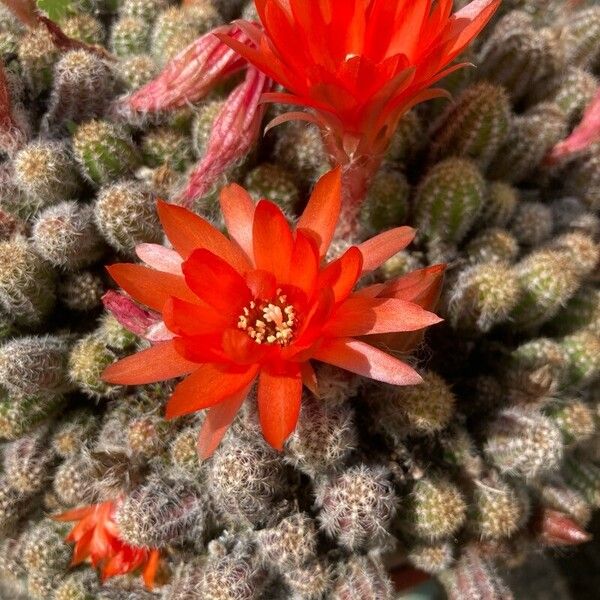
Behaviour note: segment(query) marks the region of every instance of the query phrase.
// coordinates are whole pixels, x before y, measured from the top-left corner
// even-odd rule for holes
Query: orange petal
[[[74,547],[72,559],[70,565],[75,566],[80,564],[86,560],[90,554],[90,543],[92,538],[94,534],[94,530],[95,529],[91,528],[84,533],[82,537],[78,540]]]
[[[285,441],[295,428],[300,411],[302,388],[302,380],[299,373],[284,375],[274,375],[262,369],[259,377],[258,398],[259,417],[264,437],[271,446],[278,450],[282,450]]]
[[[224,435],[231,424],[247,396],[252,385],[246,387],[232,397],[209,409],[199,434],[197,449],[199,456],[203,459],[209,458],[220,443]]]
[[[159,201],[157,205],[159,217],[167,236],[181,257],[188,258],[195,249],[206,249],[220,257],[239,272],[243,272],[251,267],[248,259],[240,248],[208,222],[185,208]]]
[[[252,235],[255,204],[247,191],[237,184],[230,184],[222,189],[220,195],[220,204],[226,227],[230,235],[245,253],[249,261],[253,262],[253,248]]]
[[[403,226],[386,231],[362,243],[358,247],[364,257],[362,271],[364,273],[375,270],[384,262],[409,245],[414,238],[416,231],[409,227]]]
[[[289,225],[285,217],[277,205],[265,200],[261,200],[256,207],[253,226],[253,242],[254,260],[257,268],[272,273],[278,281],[286,281],[289,275],[293,248],[294,243]]]
[[[177,386],[166,407],[166,415],[168,419],[192,413],[202,409],[211,407],[234,396],[251,383],[258,371],[258,366],[252,365],[243,370],[229,371],[212,364],[204,364]]]
[[[341,170],[339,167],[322,176],[315,186],[309,201],[296,227],[308,230],[318,237],[320,256],[324,256],[327,252],[335,231],[338,222],[341,205]]]
[[[145,567],[143,571],[143,578],[145,586],[148,590],[152,590],[154,586],[154,582],[155,578],[159,565],[160,559],[160,555],[159,550],[153,549],[151,552]]]
[[[451,25],[448,37],[453,40],[451,45],[447,50],[449,57],[449,62],[467,46],[480,32],[491,18],[500,5],[501,0],[474,0],[449,18]]]
[[[160,342],[149,348],[125,358],[107,367],[102,374],[102,379],[109,383],[125,385],[138,385],[167,380],[187,374],[198,368],[198,364],[185,359],[176,351],[174,339],[166,342]]]
[[[76,508],[62,513],[58,515],[53,516],[52,519],[58,521],[64,522],[73,521],[79,521],[93,513],[94,509],[94,506],[86,506],[84,507]]]
[[[264,270],[252,270],[247,273],[245,277],[246,283],[253,297],[259,299],[270,299],[275,294],[277,287],[277,280],[273,274]]]
[[[376,334],[419,330],[443,321],[442,319],[433,313],[424,310],[416,304],[393,298],[379,298],[373,299],[361,296],[355,296],[345,301],[341,306],[337,308],[331,319],[323,329],[325,335],[335,337],[351,337]]]
[[[197,301],[196,297],[186,284],[183,277],[159,271],[140,265],[128,263],[119,263],[107,267],[108,272],[118,285],[140,303],[160,312],[167,300],[171,297],[178,297],[192,302]]]
[[[191,336],[196,335],[202,335],[214,333],[221,331],[231,325],[225,316],[206,303],[200,303],[194,304],[175,298],[171,298],[166,303],[163,310],[163,319],[168,330],[177,335]]]
[[[405,363],[370,345],[352,338],[340,338],[327,341],[313,353],[313,358],[339,367],[354,373],[379,381],[396,385],[414,385],[422,382],[422,379],[417,372]]]
[[[393,297],[418,304],[424,308],[431,310],[435,307],[439,298],[446,268],[445,264],[440,264],[424,268],[407,274],[389,282],[375,294],[381,297]]]
[[[362,254],[358,248],[353,246],[348,249],[342,256],[331,263],[319,274],[317,282],[317,288],[320,289],[327,287],[331,288],[334,294],[334,299],[336,303],[345,299],[351,292],[360,276],[362,269],[363,258]]]
[[[183,264],[183,270],[186,282],[196,295],[214,308],[229,320],[237,318],[243,308],[251,299],[249,290],[242,276],[222,258],[207,250],[200,249],[194,251],[188,259]]]

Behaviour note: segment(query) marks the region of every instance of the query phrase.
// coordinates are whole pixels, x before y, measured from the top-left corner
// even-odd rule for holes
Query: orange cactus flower
[[[474,39],[496,11],[502,0],[475,0],[452,15],[453,0],[325,0],[317,1],[295,0],[254,0],[263,29],[242,21],[240,25],[253,41],[253,45],[246,44],[225,33],[217,33],[218,37],[287,90],[287,94],[266,94],[269,100],[313,108],[323,126],[335,134],[338,155],[360,156],[383,153],[401,115],[418,102],[444,94],[443,90],[429,89],[433,84],[464,64],[448,66]],[[297,113],[295,117],[306,118],[306,113]]]
[[[159,563],[159,551],[155,549],[150,549],[131,546],[121,539],[114,516],[119,502],[110,501],[71,510],[54,517],[55,520],[66,522],[73,521],[78,522],[67,536],[66,541],[75,543],[71,565],[75,566],[89,559],[95,567],[100,567],[102,580],[118,575],[129,573],[141,569],[146,587],[152,590]]]
[[[279,208],[267,199],[255,204],[245,190],[234,184],[223,188],[219,199],[231,239],[185,208],[161,202],[158,207],[160,220],[174,249],[143,243],[136,251],[146,265],[117,264],[108,268],[113,278],[132,298],[162,317],[162,322],[152,327],[153,346],[108,367],[102,375],[106,381],[119,384],[144,384],[187,375],[175,389],[165,409],[168,419],[209,408],[199,441],[199,451],[204,458],[212,453],[253,385],[258,379],[258,408],[264,438],[278,450],[295,427],[298,418],[303,384],[318,394],[318,384],[310,360],[322,361],[372,379],[398,385],[413,385],[422,379],[409,365],[368,343],[369,337],[408,331],[410,335],[442,320],[427,309],[437,301],[443,266],[431,267],[388,283],[354,289],[361,276],[371,271],[411,242],[415,231],[405,226],[384,232],[328,262],[325,257],[333,237],[341,205],[341,177],[339,168],[321,177],[298,224],[293,230]]]

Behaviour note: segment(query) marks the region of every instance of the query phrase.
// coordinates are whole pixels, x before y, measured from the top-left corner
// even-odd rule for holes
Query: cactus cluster
[[[438,310],[446,321],[428,334],[411,360],[424,379],[417,387],[392,387],[328,366],[318,365],[319,397],[306,390],[297,427],[278,454],[261,438],[256,393],[251,395],[213,456],[203,462],[195,451],[203,413],[168,421],[163,415],[171,384],[122,387],[101,380],[104,368],[148,343],[125,329],[102,309],[102,297],[112,286],[104,264],[136,260],[135,245],[164,241],[155,206],[158,197],[175,197],[197,160],[203,158],[211,128],[229,90],[223,88],[196,104],[148,117],[120,110],[116,100],[155,77],[167,61],[206,31],[253,10],[253,4],[235,0],[115,0],[73,2],[59,24],[67,36],[104,49],[62,48],[44,27],[28,29],[0,9],[0,57],[11,83],[14,109],[26,134],[15,151],[2,148],[0,180],[0,596],[53,600],[133,599],[296,600],[394,599],[391,564],[396,584],[410,568],[438,578],[452,600],[509,599],[512,595],[500,574],[543,546],[558,543],[546,524],[558,515],[582,535],[600,501],[600,147],[597,143],[568,164],[547,165],[546,153],[574,128],[597,89],[600,72],[600,6],[582,1],[566,15],[562,1],[508,0],[470,53],[479,69],[441,82],[454,96],[449,104],[422,104],[404,116],[360,212],[360,234],[364,239],[389,228],[408,224],[418,230],[416,242],[369,276],[376,283],[440,262],[449,263]],[[250,155],[222,178],[242,184],[254,199],[271,198],[293,221],[302,211],[301,200],[330,163],[327,150],[315,125],[290,121],[269,132]],[[49,517],[78,506],[118,500],[114,520],[123,540],[135,547],[161,550],[160,585],[151,593],[131,574],[104,583],[87,564],[72,568],[67,526]],[[194,205],[195,212],[217,221],[214,189]]]

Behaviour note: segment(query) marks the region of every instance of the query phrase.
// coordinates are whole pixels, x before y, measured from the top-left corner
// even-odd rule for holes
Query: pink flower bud
[[[205,156],[194,169],[181,198],[184,205],[190,205],[194,200],[203,196],[214,182],[231,166],[246,155],[251,149],[258,137],[265,108],[264,104],[260,102],[262,94],[270,90],[272,82],[268,77],[250,65],[247,71],[245,80],[234,89],[225,102],[215,121],[208,143]]]
[[[570,136],[556,145],[549,154],[546,160],[547,164],[555,164],[563,159],[567,159],[589,148],[591,145],[600,140],[600,88],[595,97],[586,110],[581,122],[573,131]]]
[[[123,102],[127,107],[139,111],[155,111],[179,108],[191,102],[195,102],[206,96],[213,86],[226,77],[244,67],[247,62],[228,46],[220,41],[213,33],[225,32],[243,44],[251,44],[249,37],[236,25],[228,25],[217,29],[202,36],[187,47],[168,63],[158,77],[145,85],[132,95],[125,98]]]
[[[155,327],[162,322],[161,316],[153,312],[143,309],[130,298],[120,293],[110,290],[101,298],[105,307],[117,320],[124,328],[141,337],[147,337],[147,332]]]

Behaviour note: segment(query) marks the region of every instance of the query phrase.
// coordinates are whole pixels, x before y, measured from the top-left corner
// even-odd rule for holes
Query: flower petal
[[[263,369],[260,373],[258,391],[258,404],[260,421],[264,437],[271,446],[278,450],[282,450],[285,440],[295,429],[300,410],[302,389],[302,380],[299,372],[282,375],[274,375]]]
[[[176,250],[183,258],[187,258],[197,249],[205,249],[220,257],[239,272],[243,272],[251,267],[248,259],[240,248],[208,222],[194,213],[182,207],[160,201],[157,204],[158,214],[166,234]]]
[[[448,37],[453,40],[450,46],[446,51],[451,60],[463,50],[480,32],[491,18],[500,5],[501,0],[474,0],[450,17]]]
[[[417,304],[426,309],[433,310],[438,302],[443,282],[446,264],[438,264],[421,269],[407,274],[389,282],[382,289],[378,291],[377,296],[382,297],[398,298],[410,302]]]
[[[205,249],[200,249],[194,251],[188,259],[182,264],[186,283],[200,299],[209,304],[229,320],[234,319],[239,315],[242,309],[251,299],[249,290],[242,276],[222,258]]]
[[[257,268],[272,273],[278,281],[287,280],[290,270],[294,242],[289,225],[285,217],[277,205],[269,201],[261,200],[256,207],[253,225],[253,243],[254,261]]]
[[[403,226],[386,231],[362,243],[358,247],[364,257],[362,271],[364,273],[375,270],[384,262],[409,245],[415,237],[416,231],[409,227]]]
[[[421,383],[422,379],[416,371],[405,363],[374,347],[361,341],[350,338],[340,338],[327,341],[313,353],[313,358],[339,367],[354,373],[379,381],[395,385],[413,385]]]
[[[287,280],[281,282],[294,286],[302,290],[308,298],[312,297],[315,290],[319,269],[319,264],[320,260],[318,247],[314,239],[302,230],[298,229],[296,233],[292,255],[291,262],[292,267]]]
[[[320,256],[325,256],[334,234],[338,222],[341,205],[341,168],[336,168],[321,177],[315,186],[309,201],[297,225],[298,229],[306,229],[315,235],[319,243]]]
[[[197,299],[187,285],[183,277],[159,271],[140,265],[128,263],[119,263],[107,267],[108,272],[121,288],[133,297],[137,301],[157,311],[161,312],[166,301],[171,297],[177,297],[194,303]]]
[[[160,558],[160,554],[157,549],[153,549],[150,553],[148,560],[142,574],[145,586],[148,590],[152,590],[154,586],[154,582],[159,565]]]
[[[109,383],[125,385],[138,385],[162,381],[185,375],[197,369],[199,365],[183,358],[175,349],[175,344],[173,340],[159,343],[147,349],[127,357],[107,367],[102,374],[102,379]]]
[[[166,418],[170,419],[195,412],[199,410],[211,407],[234,396],[249,385],[258,373],[258,365],[252,365],[244,369],[228,370],[212,364],[204,364],[177,386],[166,407]]]
[[[138,257],[147,265],[156,270],[182,276],[181,265],[183,260],[179,254],[174,250],[170,249],[158,244],[143,243],[136,246],[135,250]]]
[[[323,330],[323,334],[334,337],[352,337],[365,335],[418,330],[433,325],[442,321],[438,316],[421,308],[416,304],[393,298],[379,298],[373,299],[360,296],[355,296],[347,300],[337,308],[334,314]]]
[[[355,285],[362,271],[363,257],[361,252],[358,247],[352,246],[339,258],[332,262],[324,269],[320,272],[317,282],[317,288],[320,289],[327,287],[331,288],[334,294],[334,299],[336,303],[341,301],[348,297]]]
[[[237,184],[230,184],[222,189],[220,195],[220,205],[226,227],[230,235],[245,253],[249,261],[253,263],[253,247],[252,236],[255,204],[247,191]]]
[[[239,393],[209,409],[207,412],[205,420],[201,428],[197,444],[197,450],[200,458],[205,459],[209,458],[220,443],[224,435],[231,424],[243,403],[247,397],[251,387],[250,385],[240,391]]]
[[[163,310],[163,316],[165,324],[170,331],[177,335],[189,336],[210,334],[221,331],[231,325],[225,316],[206,303],[194,304],[180,300],[176,298],[171,298],[166,303]]]

